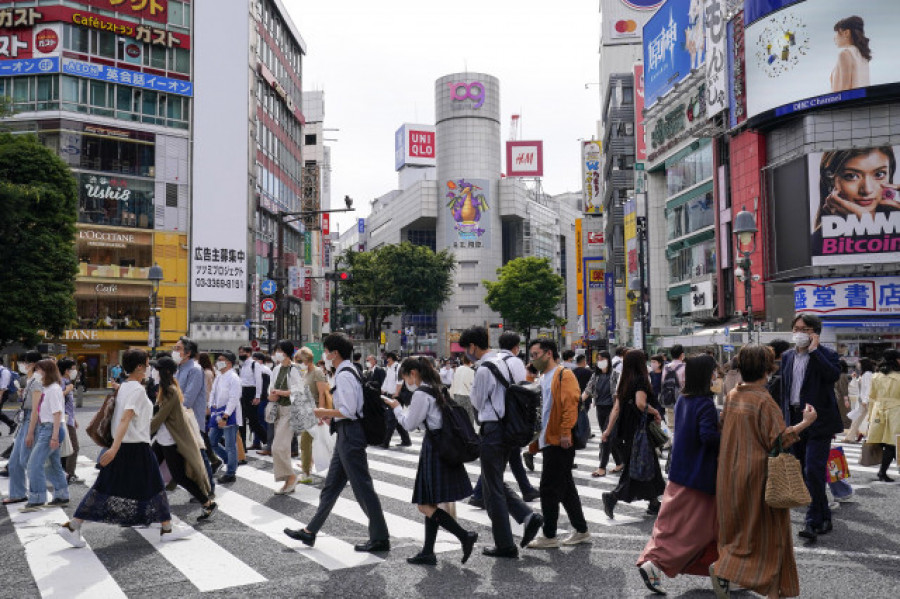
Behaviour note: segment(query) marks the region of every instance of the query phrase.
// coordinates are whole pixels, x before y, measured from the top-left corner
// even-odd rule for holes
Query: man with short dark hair
[[[814,423],[800,434],[800,440],[792,446],[791,450],[804,467],[804,476],[812,501],[806,512],[806,526],[798,535],[813,542],[818,536],[832,531],[831,513],[826,492],[826,469],[833,436],[844,429],[835,399],[834,385],[840,375],[839,354],[819,343],[823,324],[818,316],[810,314],[797,314],[792,322],[794,349],[784,351],[781,361],[781,385],[782,405],[786,423],[793,426],[802,420],[802,413],[806,405],[812,405],[818,415]]]
[[[362,378],[364,371],[363,366],[361,362],[362,358],[362,352],[354,352],[353,357],[353,365],[357,370]]]
[[[361,420],[363,409],[363,389],[359,379],[355,375],[355,368],[350,361],[353,347],[351,341],[341,333],[331,333],[323,341],[325,359],[330,359],[335,368],[335,389],[333,397],[334,409],[315,408],[316,418],[332,418],[337,436],[333,453],[316,512],[305,528],[284,530],[285,534],[309,546],[313,546],[318,532],[324,524],[344,488],[349,481],[356,500],[369,520],[369,541],[355,545],[356,552],[382,552],[390,550],[389,534],[380,501],[374,489],[374,485],[368,467],[366,449],[366,436]]]
[[[561,365],[571,370],[574,370],[576,366],[575,357],[575,350],[564,350],[561,355],[562,361]]]
[[[394,399],[398,398],[404,385],[403,379],[399,375],[400,364],[396,353],[389,351],[386,355],[386,362],[385,377],[381,387],[382,393]],[[404,447],[408,447],[412,445],[408,431],[403,427],[398,425],[397,419],[392,410],[386,411],[386,424],[387,426],[385,440],[380,446],[384,449],[389,449],[392,438],[395,431],[399,433],[401,440],[400,446]]]
[[[214,497],[215,487],[215,482],[210,460],[207,454],[207,447],[211,451],[206,430],[207,414],[207,398],[205,378],[202,368],[196,361],[198,353],[198,347],[196,343],[186,336],[181,336],[173,348],[172,357],[173,361],[177,364],[176,379],[183,395],[183,406],[193,413],[206,446],[200,451],[210,483],[210,494]]]
[[[573,371],[579,384],[580,390],[583,394],[587,386],[593,373],[591,369],[587,367],[587,360],[585,354],[579,354],[576,359],[576,367]]]
[[[499,383],[493,373],[487,367],[476,370],[470,398],[481,423],[481,466],[485,506],[491,521],[495,546],[483,548],[483,554],[492,557],[518,558],[518,549],[514,542],[509,521],[510,515],[518,522],[525,525],[520,546],[524,547],[533,540],[543,523],[542,516],[532,511],[502,480],[511,452],[518,452],[518,448],[507,445],[503,442],[503,432],[501,420],[505,414],[506,404],[505,387]],[[474,363],[494,362],[501,372],[505,369],[496,353],[489,350],[489,336],[486,328],[477,326],[465,330],[460,336],[459,344]]]
[[[241,389],[241,382],[233,367],[236,361],[234,353],[230,351],[224,351],[217,356],[216,367],[219,374],[214,381],[209,400],[211,413],[208,425],[210,442],[217,455],[226,465],[226,473],[217,480],[221,484],[236,482],[236,470],[238,465],[237,450],[237,441],[238,423],[242,422]],[[219,445],[220,438],[224,441],[224,448]]]
[[[239,431],[242,440],[249,449],[261,449],[261,441],[267,438],[266,432],[259,420],[257,409],[262,397],[262,371],[252,357],[253,349],[249,346],[241,346],[239,350],[240,363],[238,365],[240,369],[240,380],[242,389],[241,406],[244,420],[240,421]],[[248,438],[246,434],[245,419],[248,423],[252,433],[256,435],[257,441],[251,446],[247,445]]]
[[[366,360],[367,364],[366,377],[366,381],[375,383],[377,386],[381,387],[386,377],[386,373],[385,369],[379,366],[374,355],[368,355]]]

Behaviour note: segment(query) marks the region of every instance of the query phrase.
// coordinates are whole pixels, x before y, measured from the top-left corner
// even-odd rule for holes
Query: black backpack
[[[438,430],[429,430],[426,418],[425,425],[440,458],[449,465],[461,465],[479,458],[480,454],[480,439],[475,431],[466,409],[457,403],[450,396],[445,386],[439,391],[428,386],[420,389],[435,398],[441,411],[442,417],[442,428]]]
[[[356,368],[345,369],[353,375],[361,384],[363,391],[363,402],[362,413],[357,415],[363,425],[367,445],[379,445],[384,443],[387,429],[387,418],[386,414],[389,409],[382,399],[380,387],[371,381],[364,383]]]
[[[505,414],[500,420],[503,426],[503,442],[509,446],[518,447],[523,447],[535,440],[540,433],[541,427],[541,416],[542,392],[539,384],[526,382],[510,383],[500,372],[496,364],[487,360],[482,365],[488,368],[497,380],[506,390],[505,398],[506,404]]]
[[[662,406],[666,408],[672,408],[676,405],[677,400],[681,393],[681,387],[677,375],[678,370],[684,367],[684,364],[680,364],[677,368],[673,369],[666,368],[664,374],[659,397],[659,401]]]

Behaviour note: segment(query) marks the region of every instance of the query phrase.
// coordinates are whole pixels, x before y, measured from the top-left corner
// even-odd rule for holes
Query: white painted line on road
[[[25,550],[25,557],[42,598],[76,598],[80,597],[112,599],[127,597],[89,545],[83,548],[74,548],[55,533],[58,526],[69,519],[62,509],[56,508],[23,514],[19,512],[24,503],[7,506],[19,540]],[[0,482],[0,493],[8,494],[8,479],[2,478]]]

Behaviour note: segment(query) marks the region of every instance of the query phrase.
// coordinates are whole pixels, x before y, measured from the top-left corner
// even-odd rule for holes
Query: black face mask
[[[250,356],[241,354],[239,357],[241,361],[245,361]]]

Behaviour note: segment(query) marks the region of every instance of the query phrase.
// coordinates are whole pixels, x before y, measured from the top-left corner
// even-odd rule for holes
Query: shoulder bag
[[[291,390],[291,411],[290,420],[293,431],[297,434],[314,429],[317,423],[314,412],[315,405],[312,397],[306,385],[301,385],[301,389],[298,391]],[[289,389],[291,371],[289,370],[287,377]]]
[[[584,402],[579,395],[577,414],[577,420],[571,431],[571,438],[573,447],[577,450],[585,449],[589,440],[591,432],[589,418],[587,412],[584,407]],[[560,367],[559,381],[560,385],[560,389],[562,389],[562,379],[564,372],[564,367]]]
[[[656,452],[651,443],[647,431],[647,409],[641,414],[641,419],[633,440],[632,448],[629,465],[629,474],[630,478],[636,481],[647,482],[652,480],[656,474],[654,464],[657,459]]]
[[[777,509],[787,509],[808,506],[811,502],[811,497],[805,484],[800,463],[793,455],[784,451],[782,447],[782,439],[780,434],[774,447],[767,459],[767,477],[765,491],[765,501],[768,506]]]
[[[88,436],[99,446],[110,448],[113,442],[112,425],[112,420],[115,408],[116,397],[116,393],[111,393],[105,398],[101,407],[95,414],[85,430]]]

